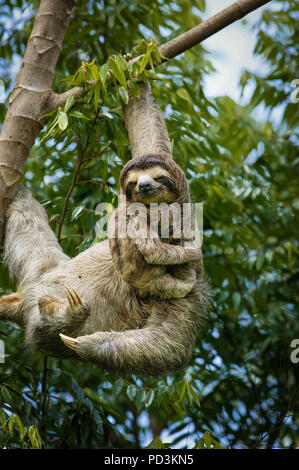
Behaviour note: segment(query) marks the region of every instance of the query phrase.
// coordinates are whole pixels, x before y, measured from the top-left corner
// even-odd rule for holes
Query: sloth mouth
[[[138,191],[138,196],[147,198],[156,195],[159,191],[160,193],[160,188],[151,188],[153,189],[143,190]]]
[[[146,205],[151,203],[158,202],[159,199],[162,192],[160,188],[152,188],[152,189],[135,192],[136,196],[135,194],[136,201],[138,201]]]

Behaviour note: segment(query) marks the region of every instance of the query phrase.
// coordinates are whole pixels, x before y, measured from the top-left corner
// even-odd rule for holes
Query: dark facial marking
[[[156,181],[162,184],[168,188],[171,192],[175,192],[176,188],[176,186],[170,179],[165,176],[160,176],[162,177],[154,178],[155,180]]]
[[[135,186],[136,186],[136,182],[129,182],[126,187],[126,197],[131,200],[132,198],[132,192]]]

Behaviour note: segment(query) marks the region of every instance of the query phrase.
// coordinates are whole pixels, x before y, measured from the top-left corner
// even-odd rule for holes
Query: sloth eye
[[[167,183],[169,181],[167,177],[163,176],[155,178],[154,179],[155,181],[163,183]]]
[[[127,184],[127,186],[128,188],[133,189],[136,185],[137,182],[132,182],[134,181],[130,182]]]

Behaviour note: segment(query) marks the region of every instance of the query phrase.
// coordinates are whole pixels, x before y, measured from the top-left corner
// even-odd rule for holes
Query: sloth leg
[[[90,361],[110,372],[125,374],[131,373],[155,376],[176,371],[183,367],[189,359],[193,348],[196,329],[193,323],[187,320],[185,322],[181,320],[178,325],[176,321],[165,321],[159,324],[148,326],[142,329],[129,330],[120,332],[97,332],[93,334],[74,338],[60,334],[61,339],[66,346],[76,352],[83,360]]]
[[[12,294],[4,296],[0,300],[0,320],[10,320],[15,322],[21,325],[23,324],[22,311],[22,298],[21,293],[17,292]]]
[[[55,323],[56,328],[60,324],[61,326],[70,325],[74,329],[81,326],[86,320],[89,314],[89,311],[87,305],[83,303],[77,292],[73,289],[66,288],[67,302],[50,296],[41,296],[38,300],[39,311],[43,321],[50,324]]]

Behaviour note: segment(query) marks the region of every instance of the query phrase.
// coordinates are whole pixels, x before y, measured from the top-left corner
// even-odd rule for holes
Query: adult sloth
[[[146,291],[146,283],[139,287],[135,285],[139,275],[138,270],[134,272],[132,260],[119,251],[119,239],[110,240],[113,258],[110,251],[109,240],[95,244],[72,259],[64,254],[48,224],[47,216],[44,210],[25,188],[20,187],[15,199],[8,209],[5,239],[5,259],[12,275],[18,282],[18,292],[4,297],[0,301],[0,319],[9,319],[26,327],[26,343],[34,349],[55,357],[80,357],[112,372],[157,375],[172,372],[182,367],[190,358],[198,330],[204,315],[207,296],[206,284],[202,273],[201,254],[198,245],[191,241],[191,246],[184,246],[184,242],[174,245],[173,239],[166,242],[149,240],[141,242],[138,255],[144,262],[143,268],[148,266],[159,271],[162,283],[164,274],[169,282],[172,276],[172,285],[164,296],[157,291]],[[172,160],[169,140],[162,114],[151,93],[149,84],[142,83],[140,100],[132,96],[124,109],[124,116],[130,139],[133,160],[125,166],[121,176],[122,193],[130,192],[129,201],[140,197],[145,205],[155,201],[151,196],[149,187],[142,192],[142,183],[161,188],[155,194],[159,194],[158,202],[170,203],[175,201],[181,204],[190,201],[189,189],[183,172]],[[160,248],[152,250],[152,243],[158,242]],[[179,286],[183,281],[185,288],[179,292]],[[130,271],[130,279],[123,274]]]

